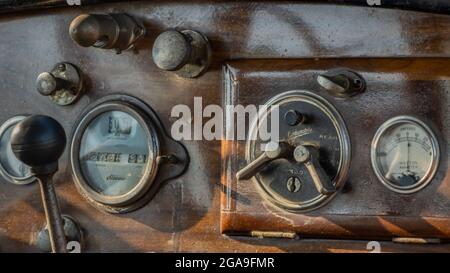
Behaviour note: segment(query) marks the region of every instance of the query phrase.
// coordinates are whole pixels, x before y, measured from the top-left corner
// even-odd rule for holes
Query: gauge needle
[[[410,164],[410,150],[411,144],[408,140],[407,145],[407,157],[406,166],[406,170],[403,174],[404,177],[408,177],[409,176],[414,178],[414,175],[415,173],[411,171]]]
[[[411,145],[408,139],[407,146],[407,160],[406,164],[407,166],[407,172],[410,173],[410,147]]]
[[[408,140],[407,145],[407,157],[406,168],[406,172],[402,174],[405,176],[410,176],[414,177],[415,172],[413,172],[411,171],[410,162],[410,150],[411,144]]]

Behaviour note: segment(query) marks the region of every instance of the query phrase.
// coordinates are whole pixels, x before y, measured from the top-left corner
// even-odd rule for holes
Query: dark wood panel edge
[[[298,215],[297,226],[286,227],[282,230],[276,229],[277,232],[296,232],[300,237],[311,238],[339,238],[367,240],[376,239],[390,240],[396,237],[427,238],[438,238],[444,241],[450,241],[450,219],[445,218],[427,217],[421,217],[419,222],[411,223],[411,217],[385,216],[359,216],[337,215],[324,215],[315,217],[306,215]],[[236,232],[231,227],[239,226],[239,233],[253,231],[253,226],[258,226],[258,231],[275,231],[272,222],[268,221],[266,222],[259,217],[254,212],[250,213],[241,212],[237,213],[232,212],[222,211],[222,234],[232,234]]]
[[[27,0],[23,1],[11,0],[0,0],[0,13],[11,13],[28,10],[53,8],[74,6],[76,5],[74,0]],[[84,5],[103,4],[117,2],[126,2],[121,0],[80,0],[81,5],[86,6]],[[128,0],[127,2],[134,1],[136,0]],[[75,4],[69,4],[73,2]]]
[[[367,0],[318,0],[312,1],[304,0],[299,2],[320,4],[339,5],[346,5],[359,6],[369,8],[398,9],[403,10],[407,10],[440,14],[450,14],[450,3],[445,0],[430,0],[426,1],[416,0],[401,1],[395,0],[383,0],[381,4],[379,5],[375,3],[370,6]],[[16,12],[25,10],[69,6],[68,1],[66,0],[26,0],[22,1],[12,0],[0,0],[0,13]],[[80,4],[85,5],[104,3],[121,2],[129,2],[135,0],[130,0],[126,1],[122,0],[82,0]]]

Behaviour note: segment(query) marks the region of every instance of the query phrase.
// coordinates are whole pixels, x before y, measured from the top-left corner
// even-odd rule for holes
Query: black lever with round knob
[[[58,160],[64,151],[66,143],[66,136],[63,128],[57,121],[50,117],[41,115],[32,115],[18,123],[12,131],[11,140],[11,148],[16,157],[25,164],[31,167],[31,170],[35,175],[40,185],[42,199],[44,208],[53,252],[67,252],[67,242],[63,227],[63,223],[53,183],[52,178],[58,169]]]

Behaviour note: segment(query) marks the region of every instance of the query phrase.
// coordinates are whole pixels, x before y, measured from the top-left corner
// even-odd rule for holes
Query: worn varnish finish
[[[222,104],[222,66],[227,60],[287,58],[374,57],[450,57],[450,16],[402,11],[282,2],[278,3],[263,2],[257,3],[223,2],[178,2],[140,1],[132,4],[126,3],[38,11],[0,17],[0,82],[2,97],[0,104],[0,118],[2,122],[15,114],[36,113],[52,115],[62,122],[69,135],[72,131],[76,118],[89,103],[105,95],[115,93],[131,94],[145,101],[155,109],[168,132],[173,121],[169,114],[174,104],[193,105],[193,96],[202,96],[204,104]],[[87,251],[160,251],[164,252],[183,251],[295,251],[304,252],[317,251],[334,252],[349,251],[366,252],[366,241],[265,239],[224,236],[220,234],[221,154],[221,141],[184,141],[191,157],[191,163],[185,175],[165,185],[150,204],[135,212],[123,215],[111,215],[97,210],[88,204],[75,189],[70,172],[67,149],[61,162],[56,184],[63,212],[76,217],[86,231]],[[144,20],[148,33],[135,52],[127,52],[117,55],[110,51],[79,47],[70,40],[68,27],[71,20],[82,12],[126,12]],[[182,29],[189,28],[202,32],[211,40],[213,51],[213,62],[210,70],[199,79],[184,79],[157,69],[151,59],[151,46],[157,35],[164,30],[173,27]],[[0,251],[38,251],[32,244],[44,221],[37,184],[21,188],[0,181]],[[59,107],[37,93],[34,86],[35,79],[39,73],[47,70],[60,61],[72,62],[84,71],[88,79],[88,92],[73,106]],[[449,245],[426,246],[402,245],[383,242],[382,251],[450,251]],[[404,98],[409,106],[424,101],[414,90],[420,90],[420,81],[410,86]],[[428,107],[431,112],[442,114],[441,121],[449,121],[447,110],[434,108],[445,103],[445,96]],[[439,81],[434,94],[445,89],[447,81]],[[386,119],[377,112],[371,114],[373,122]],[[369,204],[380,212],[386,204],[376,202]],[[395,69],[391,61],[376,69]],[[254,69],[267,69],[263,62],[255,62]],[[370,161],[358,163],[369,173]],[[356,59],[355,66],[366,67],[365,61]],[[399,97],[396,102],[384,101],[401,109]],[[408,210],[409,204],[399,204],[398,210]],[[443,207],[434,214],[449,215]],[[407,84],[408,80],[398,77],[397,84]],[[428,72],[440,79],[442,71]],[[426,70],[430,71],[430,67],[416,67],[414,71]],[[358,124],[349,123],[348,128],[358,128]],[[378,183],[373,183],[374,187],[382,189]],[[436,190],[435,185],[426,190]]]
[[[356,238],[370,238],[417,237],[450,239],[450,177],[448,177],[448,144],[446,140],[450,138],[450,128],[448,112],[450,105],[450,96],[448,82],[450,78],[450,59],[441,58],[363,59],[348,59],[256,60],[231,62],[224,67],[226,105],[264,105],[272,96],[289,90],[308,90],[324,97],[334,105],[342,115],[348,126],[352,147],[352,162],[349,178],[342,193],[338,193],[332,201],[320,209],[307,213],[291,213],[273,207],[271,203],[262,198],[257,185],[253,179],[237,181],[234,174],[245,166],[245,141],[223,141],[222,155],[224,160],[222,170],[223,184],[227,190],[223,192],[222,205],[222,229],[223,233],[248,232],[253,230],[295,232],[302,236],[315,237]],[[413,115],[424,121],[432,127],[440,139],[442,156],[438,170],[430,185],[416,194],[408,195],[397,194],[387,189],[378,180],[371,168],[370,149],[371,143],[377,129],[386,120],[397,115]],[[367,87],[365,92],[351,98],[343,99],[330,96],[315,80],[317,75],[335,67],[346,67],[358,72],[366,81]]]

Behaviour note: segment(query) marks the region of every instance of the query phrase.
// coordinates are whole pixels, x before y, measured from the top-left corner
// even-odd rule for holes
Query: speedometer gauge
[[[411,116],[398,116],[389,120],[382,124],[376,133],[372,143],[371,154],[372,165],[376,175],[385,186],[395,192],[407,194],[416,192],[423,188],[431,181],[435,174],[438,166],[439,158],[439,146],[437,138],[431,129],[423,122]]]
[[[75,132],[72,145],[72,164],[76,178],[77,185],[84,195],[90,199],[105,206],[128,208],[128,204],[133,203],[144,195],[152,185],[157,172],[158,165],[156,159],[159,155],[159,140],[155,127],[144,112],[131,104],[123,102],[108,102],[97,106],[87,113],[79,124]]]
[[[156,145],[156,140],[152,140],[149,145],[148,138],[154,138],[151,132],[134,117],[130,114],[123,111],[106,111],[96,117],[89,125],[82,136],[80,150],[79,154],[82,174],[88,179],[90,186],[103,195],[114,197],[128,193],[136,187],[146,172],[154,172],[154,161]]]
[[[183,145],[169,137],[165,131],[158,117],[151,107],[140,100],[130,96],[117,94],[104,97],[93,103],[85,109],[79,119],[72,137],[70,152],[71,165],[75,183],[78,190],[86,200],[97,208],[112,213],[123,213],[135,210],[143,206],[153,198],[162,184],[182,174],[189,163],[189,157]]]

